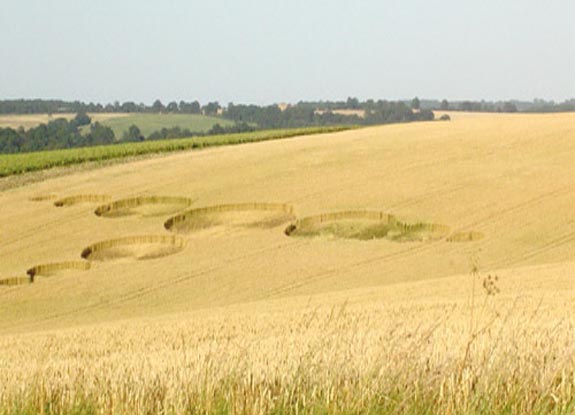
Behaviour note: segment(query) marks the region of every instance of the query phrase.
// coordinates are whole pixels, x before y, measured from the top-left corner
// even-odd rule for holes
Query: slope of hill
[[[573,338],[575,250],[575,114],[456,117],[452,122],[394,125],[174,155],[72,174],[0,193],[0,275],[9,285],[31,274],[34,284],[0,286],[0,344],[6,352],[0,361],[18,381],[0,378],[0,395],[15,400],[22,385],[33,385],[34,376],[57,377],[49,389],[33,386],[33,399],[75,403],[66,391],[73,390],[88,401],[97,395],[111,398],[91,404],[110,410],[112,401],[129,411],[158,404],[182,413],[188,405],[216,414],[220,404],[237,413],[260,413],[312,404],[327,413],[345,413],[389,405],[388,412],[462,413],[494,412],[523,413],[569,413],[575,403]],[[116,381],[113,368],[121,367],[125,376]],[[55,354],[47,362],[42,351]]]
[[[498,117],[490,120],[472,118],[450,123],[430,123],[381,127],[287,141],[223,148],[144,161],[64,177],[2,193],[0,272],[4,276],[25,276],[25,271],[37,264],[81,259],[81,251],[95,242],[142,234],[174,235],[186,239],[187,247],[176,255],[148,261],[96,261],[90,271],[66,277],[41,280],[30,286],[7,291],[2,302],[2,315],[19,315],[23,320],[34,319],[35,311],[24,304],[43,304],[45,316],[72,313],[79,307],[94,306],[98,310],[89,313],[91,319],[118,314],[96,304],[121,300],[129,314],[172,311],[282,296],[441,277],[468,272],[471,261],[477,261],[481,269],[495,269],[573,259],[575,187],[571,155],[575,152],[572,114],[567,115]],[[449,242],[444,238],[423,242],[414,241],[398,242],[385,238],[363,241],[336,234],[312,237],[285,236],[284,229],[292,218],[281,218],[277,225],[266,228],[242,219],[246,214],[234,210],[208,219],[218,225],[179,234],[163,228],[170,214],[108,219],[92,214],[98,203],[80,203],[64,208],[53,207],[53,201],[31,201],[35,196],[55,194],[57,198],[78,195],[104,194],[115,200],[144,195],[167,195],[193,198],[195,207],[242,203],[287,203],[298,218],[339,211],[382,211],[408,223],[422,222],[450,227],[445,237],[458,232],[479,232],[484,238],[469,242]],[[351,224],[359,228],[372,222],[357,217]],[[156,298],[156,305],[149,305],[149,296]]]

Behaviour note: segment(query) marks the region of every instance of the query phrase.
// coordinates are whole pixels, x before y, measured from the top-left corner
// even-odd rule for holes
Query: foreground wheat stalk
[[[246,414],[288,413],[507,413],[520,414],[543,413],[570,414],[575,410],[575,331],[573,317],[566,317],[560,307],[531,300],[484,297],[482,306],[475,309],[473,327],[469,326],[470,309],[467,303],[437,303],[388,306],[384,304],[323,306],[287,312],[261,311],[256,315],[222,310],[207,317],[180,316],[135,323],[126,323],[48,333],[0,336],[0,413],[101,413],[105,414],[186,413],[223,413]]]

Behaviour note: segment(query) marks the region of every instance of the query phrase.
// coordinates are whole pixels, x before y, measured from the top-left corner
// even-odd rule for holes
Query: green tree
[[[124,102],[120,107],[122,112],[130,113],[134,113],[139,112],[139,108],[134,102],[128,101],[130,102]]]
[[[20,152],[22,147],[24,143],[24,138],[15,130],[11,128],[0,128],[0,153],[4,154],[7,153],[16,153]]]
[[[359,101],[357,98],[353,97],[348,97],[346,103],[346,107],[349,109],[358,109],[359,107]]]
[[[203,107],[204,114],[207,115],[216,115],[221,107],[220,106],[218,102],[217,101],[215,102],[211,102],[207,104]]]
[[[128,130],[124,132],[122,139],[122,141],[133,142],[140,141],[144,141],[144,137],[141,132],[139,128],[135,125],[131,125]]]
[[[178,104],[175,102],[173,101],[169,103],[166,108],[168,112],[175,113],[177,113],[179,110]]]
[[[190,104],[190,113],[195,114],[200,114],[201,112],[201,107],[200,103],[196,100]]]
[[[192,103],[188,103],[182,100],[179,104],[179,112],[181,113],[188,114],[192,114],[194,109],[194,107]]]
[[[216,123],[208,132],[209,135],[225,134],[226,132],[226,130],[218,123]]]
[[[415,97],[411,102],[411,108],[414,110],[420,110],[420,101],[418,97]]]
[[[156,113],[160,113],[164,111],[165,109],[164,105],[162,103],[158,98],[153,104],[152,107],[152,111]]]
[[[87,145],[102,145],[111,144],[115,142],[115,136],[113,131],[110,127],[104,126],[98,122],[97,122],[91,126],[90,131],[86,138]]]
[[[440,109],[443,110],[448,110],[449,108],[449,102],[445,99],[444,98],[441,102]]]
[[[506,101],[503,105],[502,111],[512,113],[517,112],[517,108],[515,104],[513,102],[509,101],[507,103]]]
[[[89,125],[91,122],[91,118],[87,115],[85,111],[81,111],[76,114],[76,115],[74,119],[72,120],[72,124],[76,127],[84,126],[85,125]]]

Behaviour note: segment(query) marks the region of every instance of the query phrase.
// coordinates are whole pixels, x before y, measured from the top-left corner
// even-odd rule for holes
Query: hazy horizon
[[[530,0],[521,3],[489,0],[475,6],[447,0],[437,4],[420,1],[385,1],[367,0],[358,5],[343,1],[281,1],[272,3],[258,0],[214,4],[206,2],[175,0],[162,2],[126,0],[120,3],[107,0],[86,4],[68,0],[49,2],[25,0],[4,5],[0,14],[1,55],[5,64],[0,67],[0,99],[57,99],[101,102],[130,101],[150,103],[159,97],[163,102],[189,100],[266,104],[307,100],[343,100],[350,96],[362,99],[434,99],[492,101],[516,99],[529,101],[535,98],[559,101],[575,97],[575,27],[572,23],[575,7],[572,1],[560,0],[543,3]]]

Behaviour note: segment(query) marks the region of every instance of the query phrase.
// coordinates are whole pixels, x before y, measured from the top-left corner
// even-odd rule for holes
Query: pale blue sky
[[[575,0],[440,0],[357,0],[278,0],[197,1],[193,0],[0,0],[0,98],[57,98],[104,102],[129,100],[149,102],[158,97],[165,101],[198,99],[202,101],[270,103],[317,99],[343,99],[347,97],[396,99],[412,97],[485,100],[542,98],[560,100],[575,97]]]

